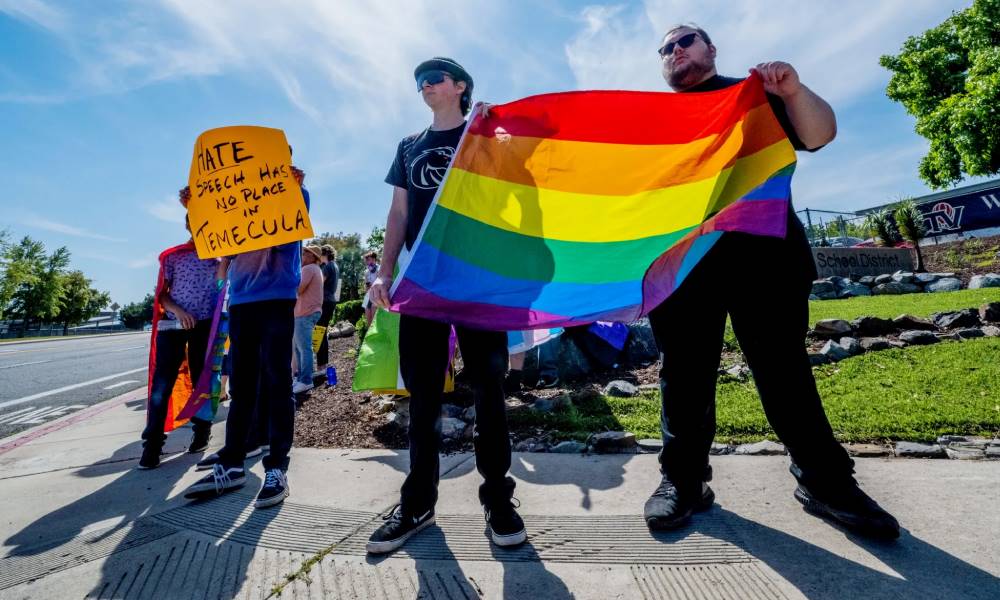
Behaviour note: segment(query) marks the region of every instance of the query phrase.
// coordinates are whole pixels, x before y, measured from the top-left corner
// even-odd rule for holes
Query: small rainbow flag
[[[596,321],[630,321],[647,313],[674,291],[725,230],[780,237],[785,235],[791,178],[796,159],[793,148],[770,107],[758,75],[720,91],[682,94],[622,91],[590,91],[538,95],[491,108],[488,119],[478,114],[471,120],[412,251],[393,287],[393,311],[495,331],[561,327]]]

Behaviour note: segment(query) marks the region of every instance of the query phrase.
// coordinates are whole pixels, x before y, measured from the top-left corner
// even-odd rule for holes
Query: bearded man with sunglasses
[[[463,67],[450,58],[437,57],[419,64],[414,73],[418,91],[434,115],[431,126],[420,133],[406,137],[400,143],[385,182],[395,187],[386,227],[382,263],[368,293],[378,307],[388,308],[394,269],[403,246],[412,249],[429,208],[451,162],[466,124],[464,116],[470,112],[473,80]],[[411,468],[402,487],[400,503],[385,518],[386,522],[371,535],[366,551],[375,554],[389,553],[404,544],[411,536],[433,523],[438,491],[442,393],[448,364],[451,325],[402,313],[399,328],[400,372],[410,396],[409,454]],[[474,444],[477,468],[484,480],[478,491],[493,542],[499,546],[515,546],[527,540],[524,525],[513,504],[514,480],[506,474],[512,464],[503,383],[508,363],[507,334],[503,331],[487,331],[455,326],[466,374],[473,389],[476,415]]]
[[[776,238],[729,232],[722,234],[676,292],[648,314],[661,355],[660,383],[662,403],[661,422],[663,446],[660,456],[662,482],[645,504],[644,517],[650,530],[671,529],[687,523],[693,512],[710,508],[714,500],[708,454],[715,435],[715,389],[727,314],[752,373],[768,420],[792,457],[790,470],[799,483],[793,495],[809,512],[835,521],[862,534],[889,539],[899,537],[899,523],[859,488],[853,476],[853,461],[835,439],[817,391],[805,345],[811,284],[817,275],[803,227],[789,205],[786,237]],[[835,138],[836,119],[830,105],[800,82],[794,67],[782,62],[767,62],[750,69],[761,77],[772,109],[795,149],[814,152]],[[709,92],[734,85],[743,80],[718,75],[715,66],[716,49],[707,33],[696,25],[678,25],[667,31],[660,49],[663,78],[675,92]],[[760,285],[752,265],[783,272],[770,280],[766,293],[746,293]]]

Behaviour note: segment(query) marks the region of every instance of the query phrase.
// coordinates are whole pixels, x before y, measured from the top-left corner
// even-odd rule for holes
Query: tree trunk
[[[916,272],[925,272],[921,249],[918,241],[914,241],[914,248],[916,252],[917,259]]]

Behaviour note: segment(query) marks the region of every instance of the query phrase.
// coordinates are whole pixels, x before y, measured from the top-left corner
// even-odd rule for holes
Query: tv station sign
[[[983,190],[942,200],[923,203],[917,206],[923,215],[927,236],[947,235],[995,227],[1000,227],[1000,186],[989,190]]]

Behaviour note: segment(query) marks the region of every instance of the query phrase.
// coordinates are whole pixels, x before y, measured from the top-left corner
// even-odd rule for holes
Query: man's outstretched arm
[[[807,149],[814,149],[827,144],[835,138],[837,130],[836,117],[830,105],[801,82],[797,72],[790,64],[782,62],[768,62],[759,64],[750,71],[758,73],[763,80],[765,91],[782,98],[790,121],[796,133]]]

